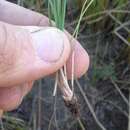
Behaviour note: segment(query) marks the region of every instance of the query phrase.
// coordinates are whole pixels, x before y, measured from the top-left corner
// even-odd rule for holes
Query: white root
[[[59,83],[59,87],[63,95],[64,100],[67,101],[71,101],[73,96],[73,93],[69,86],[68,82],[63,71],[63,68],[59,70],[60,72]]]

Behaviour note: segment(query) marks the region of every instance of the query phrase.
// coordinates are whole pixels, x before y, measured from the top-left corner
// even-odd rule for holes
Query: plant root
[[[76,97],[77,96],[73,96],[71,100],[66,100],[64,99],[65,104],[66,106],[72,114],[74,117],[78,118],[80,116],[79,105],[78,101]]]

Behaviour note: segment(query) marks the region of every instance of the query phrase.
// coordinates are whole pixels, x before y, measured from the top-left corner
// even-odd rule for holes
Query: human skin
[[[71,46],[69,40],[71,38],[70,34],[66,34],[55,28],[49,27],[49,22],[47,17],[14,4],[1,0],[0,3],[0,109],[6,111],[14,109],[20,104],[23,98],[31,89],[34,81],[42,77],[50,75],[54,73],[59,69],[66,63],[67,67],[68,77],[71,77]],[[74,44],[75,58],[75,71],[74,73],[77,78],[81,77],[87,70],[89,65],[89,57],[87,53],[84,49],[79,42],[74,39],[71,40],[71,44]],[[32,30],[36,26],[40,27],[44,27],[40,33],[35,34],[31,34],[28,30],[29,30],[27,26],[31,26]]]

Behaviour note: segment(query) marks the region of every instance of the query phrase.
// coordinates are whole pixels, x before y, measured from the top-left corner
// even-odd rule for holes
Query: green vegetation
[[[23,120],[13,117],[6,116],[5,121],[4,120],[0,126],[0,130],[28,130],[27,125]]]
[[[49,15],[51,19],[54,19],[57,29],[58,27],[60,30],[64,30],[65,19],[66,9],[67,4],[67,0],[49,0],[48,3],[48,5]]]
[[[103,30],[107,28],[109,29],[110,28],[113,26],[115,28],[117,24],[114,22],[113,21],[110,15],[111,13],[117,20],[122,21],[124,21],[126,14],[124,13],[119,12],[121,11],[124,4],[125,6],[128,2],[128,0],[111,0],[113,1],[107,0],[94,0],[93,2],[85,14],[84,18],[83,18],[85,22],[84,23],[89,25],[93,25],[91,26],[94,31]],[[85,0],[77,0],[77,5],[79,10],[81,10],[83,5],[85,2]],[[87,0],[89,1],[91,0]]]
[[[116,78],[116,74],[114,66],[112,64],[108,65],[104,64],[104,65],[97,67],[99,66],[96,66],[94,67],[92,75],[93,75],[92,80],[92,81],[94,84],[94,86],[97,82],[98,81],[103,80],[107,80],[111,78],[114,80],[118,79]]]

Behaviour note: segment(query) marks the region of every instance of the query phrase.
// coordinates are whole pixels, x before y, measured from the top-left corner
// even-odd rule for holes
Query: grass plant
[[[77,99],[74,93],[74,58],[75,54],[73,49],[72,52],[72,68],[71,85],[71,89],[69,84],[67,80],[66,64],[65,66],[58,71],[56,75],[55,86],[53,95],[55,95],[57,86],[58,85],[63,95],[64,100],[66,105],[74,116],[77,117],[78,122],[82,130],[85,130],[84,126],[81,121],[79,117],[80,113],[79,112],[79,107]],[[61,30],[64,31],[65,18],[67,2],[66,0],[49,0],[48,5],[48,10],[50,19],[50,23],[52,24],[51,19],[52,17],[55,23],[55,26]],[[84,15],[90,6],[93,2],[95,0],[91,0],[88,4],[88,1],[86,0],[84,3],[83,7],[81,11],[80,17],[78,21],[77,25],[73,34],[73,38],[74,37],[77,39],[78,34],[81,21]],[[71,39],[70,42],[71,44]]]
[[[67,79],[66,65],[64,65],[64,67],[59,70],[56,75],[56,77],[54,93],[53,95],[55,95],[56,90],[57,86],[58,85],[63,95],[64,100],[66,105],[75,116],[78,116],[79,113],[78,108],[77,99],[74,94],[70,87],[70,86]],[[54,20],[55,24],[56,27],[61,30],[64,31],[65,17],[66,12],[67,0],[49,0],[48,3],[48,9],[50,20],[51,23],[51,17]]]
[[[72,68],[71,85],[71,89],[67,80],[66,69],[66,65],[64,65],[64,67],[57,72],[56,77],[54,93],[53,95],[55,95],[56,90],[57,86],[58,85],[63,95],[64,100],[67,107],[69,107],[70,111],[75,115],[79,115],[79,113],[77,99],[74,93],[74,51],[73,49],[72,56]],[[67,0],[49,0],[48,3],[48,9],[50,20],[50,22],[52,25],[51,18],[54,20],[55,24],[56,27],[63,31],[64,31],[65,17],[66,12]],[[74,32],[73,35],[76,39],[79,31],[80,24],[83,17],[87,11],[89,7],[90,7],[94,0],[92,0],[89,2],[86,0],[83,5],[81,12],[80,17]],[[71,39],[70,42],[71,44]]]

